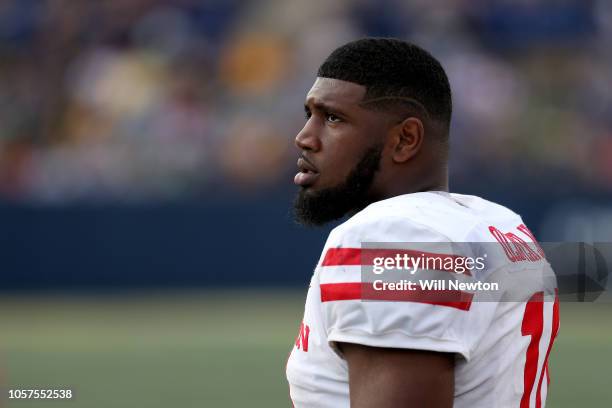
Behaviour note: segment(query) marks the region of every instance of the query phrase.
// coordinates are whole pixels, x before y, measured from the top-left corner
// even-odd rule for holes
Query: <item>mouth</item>
[[[307,187],[311,185],[315,182],[319,175],[319,173],[317,169],[303,157],[300,157],[297,162],[297,166],[299,170],[294,179],[294,183],[302,187]]]

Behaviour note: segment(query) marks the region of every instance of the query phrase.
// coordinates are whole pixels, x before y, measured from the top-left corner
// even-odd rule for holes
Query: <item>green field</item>
[[[8,388],[71,388],[76,396],[70,401],[39,401],[11,400],[7,407],[82,407],[86,408],[135,407],[289,407],[288,389],[284,376],[284,366],[301,318],[305,292],[270,292],[235,291],[231,292],[193,292],[168,295],[142,295],[71,297],[47,296],[0,297],[0,326],[2,330],[0,348],[3,381]],[[548,407],[612,407],[612,304],[588,304],[562,303],[560,336],[550,357],[552,383],[548,403]]]

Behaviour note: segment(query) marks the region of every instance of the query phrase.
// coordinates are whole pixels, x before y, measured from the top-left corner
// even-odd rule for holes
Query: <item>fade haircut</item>
[[[440,63],[429,53],[416,45],[401,40],[389,38],[364,38],[346,44],[334,50],[318,69],[317,76],[351,82],[367,87],[362,106],[377,109],[392,109],[400,107],[409,107],[414,114],[418,114],[442,126],[444,139],[448,138],[452,109],[452,102],[450,85],[446,74]]]

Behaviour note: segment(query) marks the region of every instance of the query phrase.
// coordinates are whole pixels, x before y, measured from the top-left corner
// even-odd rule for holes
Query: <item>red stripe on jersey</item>
[[[429,268],[420,268],[423,269],[429,269],[457,273],[451,268],[443,266],[445,262],[452,259],[454,263],[459,259],[464,257],[457,255],[432,253],[421,251],[405,249],[351,248],[329,248],[326,253],[321,266],[351,266],[362,265],[366,266],[374,265],[374,258],[394,258],[398,255],[403,258],[404,255],[413,258],[420,258],[422,263],[426,262],[439,267]],[[470,270],[465,267],[464,275],[471,276]],[[412,262],[409,262],[407,266],[412,267]]]
[[[326,253],[321,266],[361,265],[361,248],[329,248]]]
[[[354,300],[361,299],[361,286],[362,286],[360,282],[356,282],[352,283],[338,283],[320,284],[321,298],[321,302],[335,301],[350,300]]]
[[[395,301],[423,303],[441,306],[452,307],[461,310],[468,311],[472,304],[473,294],[457,290],[428,290],[416,287],[412,290],[375,290],[372,283],[362,282],[353,282],[349,283],[332,283],[320,285],[321,297],[322,302],[350,300],[364,300]]]
[[[545,357],[544,361],[544,365],[543,369],[547,370],[546,371],[547,381],[548,386],[550,383],[550,377],[548,365],[548,362],[551,350],[558,333],[560,323],[558,290],[556,287],[555,292],[555,298],[553,306],[553,312],[552,331],[550,340]],[[542,406],[541,399],[541,391],[543,379],[543,375],[540,376],[537,389],[536,400],[536,407],[539,408]]]

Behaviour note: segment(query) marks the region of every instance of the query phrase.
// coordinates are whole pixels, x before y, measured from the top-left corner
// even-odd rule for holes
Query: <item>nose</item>
[[[321,146],[321,142],[315,131],[311,122],[313,121],[308,120],[300,132],[296,135],[295,140],[295,145],[301,150],[316,152],[320,150]]]

